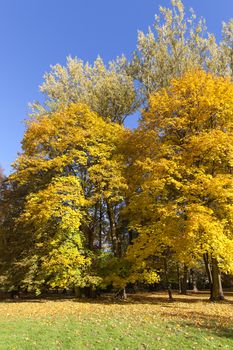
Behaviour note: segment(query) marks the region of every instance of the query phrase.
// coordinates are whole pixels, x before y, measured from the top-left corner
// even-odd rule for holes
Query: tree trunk
[[[82,297],[82,292],[80,287],[74,287],[74,289],[75,297],[80,298]]]
[[[197,276],[196,278],[195,270],[191,269],[190,271],[191,279],[192,288],[193,292],[198,292],[197,283]]]
[[[219,282],[219,292],[220,300],[224,300],[225,299],[223,291],[222,284],[221,274],[220,269],[218,274]]]
[[[218,271],[218,267],[217,262],[216,260],[212,258],[212,278],[211,291],[211,295],[210,297],[211,301],[218,301],[219,299],[219,284]]]
[[[223,300],[224,296],[222,287],[220,271],[219,270],[218,263],[216,259],[212,257],[211,259],[211,263],[207,252],[204,255],[204,261],[208,278],[209,279],[210,291],[210,300],[212,301],[216,301]]]
[[[223,290],[222,288],[221,277],[219,269],[217,260],[214,258],[212,258],[212,279],[211,294],[211,298],[210,296],[211,301],[216,301],[223,300],[224,298]]]
[[[205,266],[208,280],[209,282],[210,287],[212,283],[212,277],[210,265],[209,260],[208,253],[204,253],[203,256]]]
[[[177,277],[179,289],[180,293],[181,291],[181,283],[180,268],[178,263],[177,265]]]
[[[126,290],[125,287],[123,288],[118,291],[117,292],[115,296],[117,299],[126,300],[127,298]]]
[[[97,227],[96,228],[97,222],[98,205],[98,203],[96,203],[94,209],[94,214],[92,222],[90,226],[89,225],[88,240],[88,248],[91,250],[93,250],[94,244],[95,234]]]
[[[167,267],[167,260],[165,256],[164,261],[164,270],[165,276],[166,286],[168,293],[169,301],[173,301],[174,300],[172,294],[171,283],[169,281]]]
[[[121,257],[121,243],[119,238],[117,234],[116,225],[115,216],[112,204],[107,201],[107,210],[109,221],[110,230],[110,234],[112,242],[114,256],[119,257]]]
[[[184,265],[183,274],[182,278],[181,279],[181,287],[180,294],[187,295],[187,283],[188,273],[188,269],[186,265]]]
[[[99,205],[99,246],[98,246],[101,251],[102,248],[102,227],[103,213],[102,200],[101,198]]]

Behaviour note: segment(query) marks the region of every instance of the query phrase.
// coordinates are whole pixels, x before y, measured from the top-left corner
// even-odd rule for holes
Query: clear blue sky
[[[148,26],[152,24],[159,5],[166,6],[170,4],[170,0],[0,0],[0,45],[1,49],[0,60],[0,95],[1,99],[0,108],[1,127],[0,132],[0,162],[8,175],[10,171],[10,165],[15,159],[19,151],[24,128],[23,121],[27,117],[28,109],[28,102],[40,99],[38,87],[43,82],[43,74],[49,70],[50,65],[58,63],[64,64],[67,55],[77,56],[85,61],[92,62],[98,54],[106,61],[124,53],[129,57],[136,46],[137,30],[147,31]],[[233,17],[233,0],[184,0],[187,9],[192,6],[197,14],[206,18],[209,31],[214,32],[219,39],[222,21]]]

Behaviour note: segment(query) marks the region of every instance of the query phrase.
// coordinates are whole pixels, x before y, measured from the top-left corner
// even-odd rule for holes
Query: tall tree
[[[128,211],[132,227],[139,233],[128,253],[140,256],[143,259],[153,254],[162,255],[170,248],[176,260],[190,267],[204,255],[207,271],[210,281],[212,300],[217,300],[222,297],[219,280],[219,268],[228,273],[233,271],[233,215],[233,179],[232,175],[233,155],[233,85],[229,79],[217,77],[199,70],[188,72],[179,79],[174,79],[169,86],[150,96],[149,107],[143,114],[139,128],[130,142],[135,147],[134,159],[130,156],[131,165],[128,176],[130,189]]]
[[[184,72],[195,67],[206,67],[211,59],[213,47],[216,49],[214,36],[207,33],[204,19],[197,20],[193,10],[188,18],[185,13],[184,6],[181,0],[171,0],[172,8],[160,7],[160,14],[155,16],[155,22],[152,29],[150,27],[147,35],[139,30],[137,49],[134,54],[134,58],[131,65],[132,73],[136,80],[140,82],[142,94],[146,98],[152,93],[159,89],[168,85],[171,79],[177,76],[181,76]]]
[[[109,62],[107,68],[102,60],[99,56],[91,66],[89,63],[84,64],[82,60],[75,58],[67,57],[67,66],[62,66],[58,64],[52,67],[50,72],[46,73],[44,77],[44,81],[40,88],[45,97],[45,104],[44,106],[39,103],[32,103],[33,110],[32,115],[47,113],[49,111],[54,111],[62,105],[68,105],[71,103],[83,103],[88,105],[95,112],[105,119],[109,119],[113,122],[123,124],[126,117],[134,112],[138,106],[136,91],[132,77],[128,74],[126,69],[128,64],[126,58],[123,56],[113,61]]]
[[[38,103],[32,104],[32,116],[41,115],[57,110],[63,105],[67,106],[71,103],[83,103],[88,105],[90,109],[100,115],[104,120],[113,122],[122,125],[126,117],[130,115],[137,110],[139,103],[137,93],[132,76],[127,71],[128,63],[124,55],[111,62],[106,66],[99,56],[92,65],[88,63],[84,64],[82,60],[75,58],[68,57],[66,66],[62,66],[58,64],[52,67],[50,72],[46,73],[44,77],[44,81],[40,88],[45,97],[45,106]],[[107,225],[107,230],[112,244],[114,255],[119,257],[123,254],[125,243],[125,238],[123,232],[126,229],[122,227],[122,223],[119,219],[119,210],[122,203],[112,202],[107,199],[104,203],[100,198],[94,209],[94,213],[95,219],[92,224],[91,231],[99,231],[101,224],[103,229]],[[107,219],[103,224],[103,218]]]
[[[172,78],[181,76],[190,69],[199,68],[217,75],[233,77],[233,62],[232,58],[233,29],[233,23],[231,19],[228,23],[223,23],[221,42],[217,42],[214,34],[208,32],[204,18],[197,19],[195,12],[191,8],[189,16],[186,13],[182,0],[171,0],[171,8],[160,7],[159,15],[155,15],[155,22],[146,34],[139,30],[138,37],[137,49],[134,53],[134,57],[130,65],[129,71],[139,84],[142,101],[147,105],[148,96],[163,87],[168,86]]]
[[[86,106],[81,104],[71,104],[56,111],[30,120],[22,143],[23,153],[15,163],[15,171],[9,178],[9,189],[12,189],[10,198],[19,195],[20,205],[16,208],[9,206],[10,227],[5,232],[6,239],[11,243],[5,253],[6,269],[7,280],[10,286],[24,286],[38,291],[45,287],[56,287],[93,286],[100,283],[100,279],[94,270],[92,262],[94,257],[98,252],[99,244],[102,228],[97,233],[95,223],[103,211],[103,207],[107,202],[113,206],[122,202],[122,191],[126,186],[121,171],[121,158],[117,153],[118,145],[124,136],[125,129],[119,125],[104,120]],[[100,211],[99,202],[103,203]]]

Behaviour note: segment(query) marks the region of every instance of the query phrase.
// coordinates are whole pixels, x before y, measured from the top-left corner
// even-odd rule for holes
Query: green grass
[[[78,321],[73,316],[65,319],[23,320],[0,322],[0,350],[17,350],[42,349],[46,350],[65,349],[101,349],[109,350],[118,349],[176,349],[233,349],[233,336],[228,329],[224,333],[223,329],[217,333],[207,329],[198,329],[183,323],[162,322],[158,320],[150,324],[145,320],[136,325],[132,322],[122,322],[118,319],[108,320],[86,320]]]
[[[165,302],[145,303],[133,302],[124,304],[72,302],[72,301],[50,302],[37,303],[9,303],[2,308],[0,303],[0,311],[12,310],[12,314],[7,314],[0,316],[0,350],[43,350],[53,350],[57,349],[68,350],[121,350],[125,349],[136,350],[153,349],[157,350],[194,349],[202,350],[223,349],[233,349],[233,335],[232,324],[227,321],[232,314],[224,316],[225,311],[232,308],[232,304],[222,306],[218,304],[212,305],[207,303],[181,302],[169,304]],[[193,311],[193,317],[185,317],[188,309],[191,316]],[[29,309],[25,312],[24,307]],[[32,313],[28,312],[31,308]],[[48,313],[46,317],[46,308]]]

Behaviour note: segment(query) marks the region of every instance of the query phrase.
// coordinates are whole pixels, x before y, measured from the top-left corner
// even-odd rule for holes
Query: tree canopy
[[[158,253],[163,254],[167,248],[173,250],[176,260],[190,266],[204,255],[217,261],[222,270],[233,273],[233,244],[232,217],[233,207],[232,196],[233,180],[232,176],[233,156],[232,140],[233,134],[233,85],[229,78],[216,77],[199,70],[187,72],[183,77],[171,81],[170,86],[162,89],[150,96],[148,109],[144,111],[138,129],[132,137],[131,142],[136,155],[131,167],[132,175],[128,177],[131,190],[128,208],[132,228],[136,229],[141,233],[129,250],[131,254],[139,254],[143,258]]]
[[[233,180],[232,176],[233,156],[233,65],[232,60],[233,22],[223,23],[222,40],[218,43],[213,35],[208,33],[204,20],[197,20],[193,9],[187,18],[181,0],[173,0],[171,8],[161,7],[153,28],[146,34],[139,31],[137,48],[130,61],[123,56],[105,64],[99,56],[92,65],[77,58],[68,57],[66,66],[56,65],[45,76],[40,89],[45,98],[45,103],[33,102],[22,143],[22,151],[14,163],[14,172],[1,183],[0,200],[1,211],[0,242],[2,284],[10,290],[18,287],[39,292],[47,288],[87,288],[91,289],[111,287],[124,288],[127,284],[144,283],[154,284],[162,278],[169,289],[169,271],[183,267],[183,281],[187,280],[187,269],[199,269],[203,261],[209,281],[212,300],[218,300],[222,297],[220,271],[233,275]],[[124,125],[125,118],[133,115],[137,111],[142,113],[137,129],[129,130]]]

